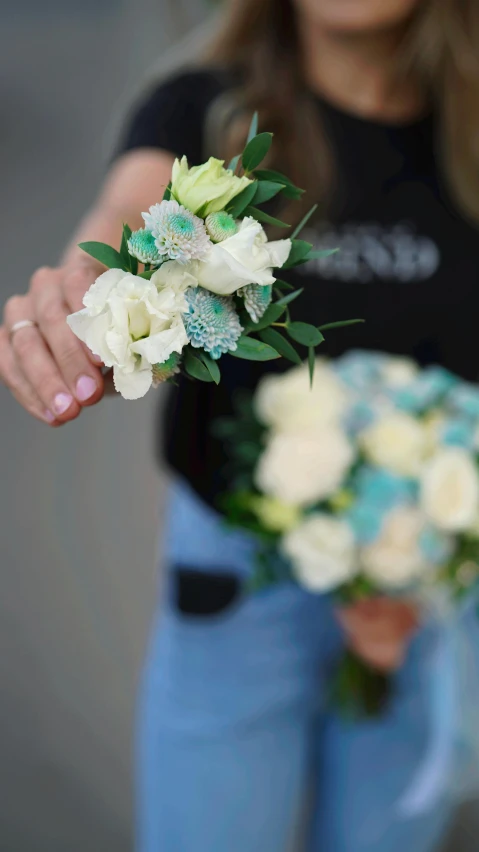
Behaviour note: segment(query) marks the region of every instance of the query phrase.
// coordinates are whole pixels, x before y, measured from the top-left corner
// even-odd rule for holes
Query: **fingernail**
[[[74,398],[70,394],[64,393],[60,393],[55,396],[53,406],[54,412],[58,415],[63,414],[70,406]]]
[[[82,375],[78,380],[76,384],[76,395],[79,401],[85,401],[89,399],[95,392],[97,389],[96,383],[92,377],[86,375]]]
[[[49,409],[45,410],[44,415],[45,419],[50,423],[52,423],[54,422],[56,418],[55,417]]]

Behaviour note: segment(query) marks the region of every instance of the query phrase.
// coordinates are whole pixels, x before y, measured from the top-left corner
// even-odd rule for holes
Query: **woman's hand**
[[[53,426],[57,426],[76,418],[85,406],[89,406],[99,401],[103,395],[104,383],[100,369],[91,353],[75,336],[66,323],[67,315],[81,308],[83,295],[99,274],[98,266],[78,265],[56,269],[44,267],[33,275],[27,295],[10,297],[5,306],[3,324],[0,328],[0,378],[23,407],[36,418]],[[36,324],[22,327],[12,333],[12,327],[24,320],[30,320]]]
[[[364,661],[380,671],[389,672],[400,667],[405,657],[409,640],[418,625],[418,615],[416,607],[410,601],[384,597],[379,597],[360,601],[337,610],[337,617],[346,634],[348,644]]]

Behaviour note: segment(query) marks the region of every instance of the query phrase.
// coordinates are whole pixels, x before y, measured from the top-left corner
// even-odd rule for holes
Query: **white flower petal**
[[[188,339],[183,322],[180,320],[172,327],[131,344],[130,349],[133,352],[142,355],[150,364],[163,363],[174,352],[181,353],[182,349],[188,344]]]
[[[147,393],[151,386],[152,382],[152,370],[151,365],[144,369],[127,372],[119,366],[115,365],[113,371],[114,385],[116,390],[126,399],[134,400],[142,397]]]
[[[90,309],[92,314],[101,312],[111,292],[125,276],[127,273],[119,269],[114,268],[108,270],[99,276],[86,293],[83,299],[83,304]]]

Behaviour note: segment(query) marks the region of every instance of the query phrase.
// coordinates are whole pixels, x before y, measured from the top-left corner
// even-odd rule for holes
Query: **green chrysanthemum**
[[[176,374],[179,373],[180,355],[176,353],[172,353],[168,359],[165,362],[154,364],[152,369],[153,375],[153,387],[156,387],[171,378]]]
[[[238,290],[238,294],[244,298],[245,308],[253,322],[258,322],[264,314],[272,299],[272,285],[266,285],[250,284]]]
[[[218,243],[234,235],[238,229],[235,220],[231,215],[224,211],[209,214],[206,218],[205,223],[207,232],[213,242]]]
[[[128,250],[131,255],[136,258],[142,263],[157,264],[160,260],[160,256],[152,233],[144,227],[132,233],[128,243]]]

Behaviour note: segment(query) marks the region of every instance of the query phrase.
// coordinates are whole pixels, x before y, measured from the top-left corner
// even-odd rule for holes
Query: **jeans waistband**
[[[175,479],[170,486],[166,517],[166,525],[164,539],[164,551],[168,567],[172,568],[178,564],[200,570],[211,570],[217,573],[235,573],[241,575],[247,575],[251,573],[258,544],[254,537],[246,532],[228,527],[224,518],[202,500],[184,480]]]

